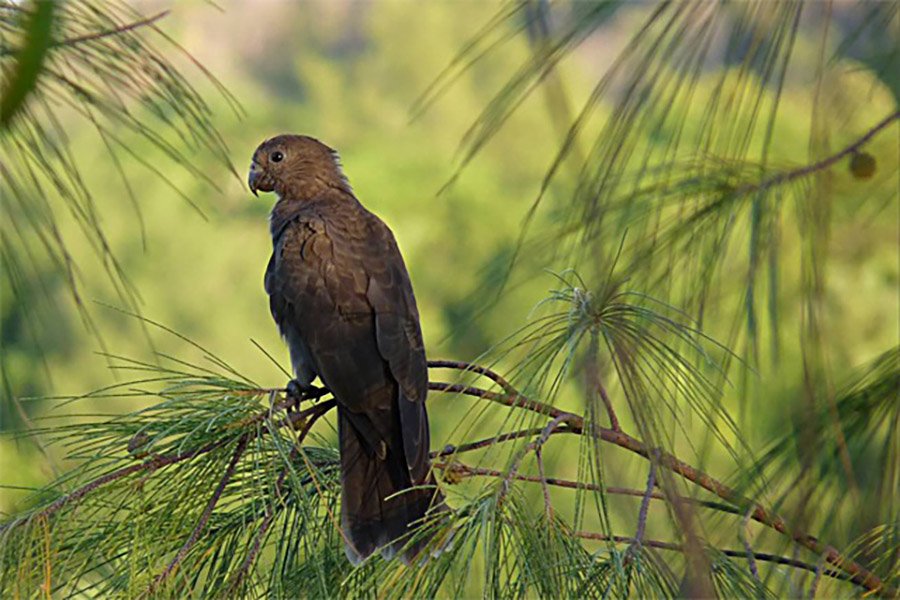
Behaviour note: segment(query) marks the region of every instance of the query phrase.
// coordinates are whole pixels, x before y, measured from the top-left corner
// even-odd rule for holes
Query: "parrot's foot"
[[[320,388],[307,383],[302,383],[296,379],[291,379],[286,386],[286,391],[287,399],[292,402],[288,407],[289,412],[296,410],[302,400],[310,398],[319,398],[324,390],[324,388]]]

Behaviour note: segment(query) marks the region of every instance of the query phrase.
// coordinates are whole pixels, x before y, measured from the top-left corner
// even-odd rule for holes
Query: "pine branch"
[[[603,486],[586,482],[570,480],[553,477],[544,477],[527,475],[518,472],[511,478],[515,480],[534,483],[544,483],[550,486],[579,490],[587,490],[609,494],[637,497],[641,498],[648,497],[653,500],[670,500],[667,496],[659,492],[652,492],[648,495],[647,490],[643,490],[613,486]],[[480,476],[502,478],[507,477],[507,473],[496,469],[481,467],[476,467],[453,460],[449,462],[441,461],[433,463],[434,468],[445,470],[448,474],[451,481],[459,478]],[[678,496],[677,501],[735,515],[740,515],[740,511],[731,505],[712,501],[702,500],[686,496]]]
[[[844,572],[849,580],[874,592],[892,595],[894,590],[886,587],[878,576],[833,548],[802,531],[793,529],[781,518],[702,471],[681,460],[672,454],[648,447],[645,443],[621,431],[598,427],[588,430],[583,417],[525,397],[516,392],[500,394],[479,388],[433,381],[428,388],[447,393],[459,393],[486,399],[508,407],[526,410],[552,418],[546,427],[506,433],[476,443],[467,448],[462,445],[435,454],[441,456],[527,436],[538,436],[527,445],[508,472],[504,473],[459,466],[472,474],[502,476],[507,483],[513,480],[535,481],[518,473],[516,468],[527,451],[539,449],[554,435],[561,433],[573,433],[592,436],[635,453],[709,491],[748,514],[752,519],[788,536],[799,544],[823,556],[827,562]],[[63,507],[76,502],[109,483],[138,472],[151,473],[165,466],[188,460],[209,452],[235,440],[230,437],[182,453],[155,457],[143,463],[126,467],[98,477],[28,517],[10,522],[0,527],[0,534],[35,518],[45,519]],[[152,592],[184,558],[198,539],[249,441],[270,431],[267,427],[246,432],[241,435],[229,466],[190,536],[172,562],[157,578],[147,592]],[[301,439],[306,437],[315,421],[336,405],[335,400],[328,400],[274,422],[277,428],[286,426],[299,427]],[[272,417],[275,410],[283,410],[296,405],[296,398],[287,398],[272,404],[272,409],[263,411],[248,419],[240,420],[228,428],[255,425]],[[595,489],[588,484],[549,478],[542,476],[536,479],[545,488],[549,485],[586,489]],[[644,505],[655,496],[648,478],[648,489],[640,494]],[[258,535],[264,535],[268,526],[265,519]],[[242,387],[234,393],[247,394],[250,390]],[[637,538],[610,538],[616,541],[641,539]],[[315,394],[318,398],[328,390],[320,390]],[[760,554],[754,552],[754,557],[764,560]],[[474,370],[466,363],[465,370]],[[738,555],[747,556],[745,549]],[[549,493],[544,497],[549,503]],[[722,508],[704,503],[712,508]],[[589,539],[605,539],[594,536]]]
[[[794,567],[841,580],[852,581],[852,576],[836,569],[825,570],[818,566],[795,559],[768,553],[753,552],[753,556],[757,560]],[[574,537],[600,541],[610,541],[625,544],[636,544],[637,538],[616,535],[610,536],[600,533],[579,531],[573,533]],[[685,546],[680,544],[657,540],[643,540],[642,545],[653,548],[681,552],[688,552]],[[724,549],[714,548],[715,551],[730,557],[746,557],[745,550]]]
[[[99,477],[69,493],[64,495],[45,508],[25,518],[13,520],[0,526],[0,535],[35,518],[39,519],[48,517],[70,504],[77,502],[92,492],[108,484],[132,474],[145,471],[149,474],[163,467],[191,459],[216,449],[227,444],[232,439],[222,439],[199,448],[178,454],[156,456],[143,463],[121,468]]]
[[[728,486],[667,452],[655,451],[639,440],[623,432],[594,426],[591,431],[586,431],[583,417],[562,411],[546,404],[517,395],[502,395],[471,387],[438,383],[429,385],[429,389],[445,392],[452,392],[475,396],[509,406],[528,410],[557,418],[565,414],[572,417],[568,419],[569,429],[573,432],[589,434],[649,459],[657,452],[660,466],[713,493],[738,507],[746,507],[753,519],[792,539],[799,544],[818,554],[824,555],[827,561],[847,573],[853,582],[875,592],[893,595],[895,591],[885,587],[880,578],[860,564],[844,556],[835,548],[800,530],[792,529],[782,517],[772,513],[759,504],[744,497]],[[548,436],[553,434],[556,430],[549,432]]]
[[[153,16],[142,19],[107,30],[95,32],[83,35],[52,42],[47,46],[51,48],[69,46],[73,46],[84,42],[93,41],[108,37],[114,36],[150,25],[168,16],[170,12],[168,9]],[[14,48],[0,50],[0,57],[16,54],[19,50]]]
[[[829,168],[843,159],[857,152],[868,142],[884,129],[900,118],[900,111],[896,111],[877,123],[856,140],[836,153],[825,158],[800,168],[777,174],[758,183],[742,186],[737,189],[737,193],[748,194],[763,191],[769,188],[785,184]]]
[[[50,47],[65,46],[71,46],[112,36],[120,35],[120,34],[151,25],[169,15],[170,10],[165,10],[155,15],[113,28],[109,30],[101,31],[65,39],[52,43]]]
[[[231,479],[249,440],[249,436],[245,434],[240,438],[225,472],[219,482],[198,522],[194,528],[190,536],[170,563],[153,581],[141,597],[150,597],[163,582],[180,563],[198,540],[207,523],[225,488]]]
[[[268,506],[263,521],[260,525],[253,541],[250,551],[234,576],[229,587],[229,593],[238,590],[247,573],[254,563],[261,549],[263,540],[276,514],[276,503],[284,501],[284,484],[289,472],[289,468],[284,468],[280,474],[275,486],[275,495],[271,502]],[[291,452],[291,459],[295,459],[299,454],[298,450],[311,430],[313,424],[335,406],[335,402],[331,400],[315,406],[308,413],[308,418],[302,421],[302,428],[298,436],[294,447]]]
[[[71,492],[64,495],[45,508],[22,519],[13,520],[0,526],[0,535],[35,518],[46,518],[72,503],[76,503],[92,492],[110,483],[139,472],[152,473],[161,468],[195,458],[208,453],[231,442],[234,438],[225,438],[179,454],[157,455],[142,463],[120,468],[97,478]],[[304,411],[290,414],[277,425],[282,426],[300,424],[304,428],[300,435],[304,436],[320,416],[335,406],[335,402],[331,400],[316,405]],[[272,415],[267,411],[257,414],[253,418],[235,424],[236,427],[242,427],[264,421]],[[233,393],[237,395],[246,395],[275,391],[286,392],[286,390],[261,388],[239,390]],[[296,399],[288,398],[273,404],[273,411],[284,410],[296,404]],[[310,394],[307,398],[314,399],[326,394],[328,390],[319,390]]]

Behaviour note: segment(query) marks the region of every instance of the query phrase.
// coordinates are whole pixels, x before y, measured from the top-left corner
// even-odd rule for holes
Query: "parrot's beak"
[[[258,197],[258,185],[259,179],[261,175],[261,170],[256,163],[257,162],[252,162],[250,168],[248,179],[248,185],[250,190],[254,195]]]

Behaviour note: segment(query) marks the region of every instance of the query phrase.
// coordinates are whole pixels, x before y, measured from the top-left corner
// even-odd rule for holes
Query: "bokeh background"
[[[285,382],[281,372],[250,341],[255,340],[286,366],[289,358],[271,319],[261,280],[272,248],[266,219],[275,196],[252,197],[245,185],[245,171],[254,148],[265,138],[288,131],[315,136],[338,150],[357,196],[393,228],[413,278],[430,356],[476,356],[521,325],[533,302],[513,303],[493,317],[472,325],[468,300],[477,290],[482,270],[515,240],[519,223],[554,150],[553,130],[539,97],[527,106],[450,188],[436,195],[454,173],[461,139],[473,118],[527,52],[526,40],[501,51],[490,62],[469,71],[418,118],[412,119],[414,104],[465,43],[496,13],[497,6],[479,2],[445,2],[426,5],[410,2],[247,2],[230,3],[219,10],[205,3],[180,4],[163,20],[164,28],[235,95],[241,107],[238,113],[197,68],[174,50],[171,54],[215,109],[215,124],[227,145],[237,176],[214,155],[192,154],[191,161],[222,189],[218,191],[135,135],[125,141],[163,172],[169,183],[126,155],[121,164],[138,201],[134,206],[105,148],[90,125],[72,114],[67,124],[78,166],[88,187],[102,198],[102,222],[118,260],[140,294],[140,313],[211,349],[253,380],[275,387]],[[130,378],[111,371],[103,353],[153,360],[153,349],[189,360],[198,354],[181,340],[148,330],[137,320],[115,311],[123,305],[101,264],[58,203],[62,233],[79,269],[83,299],[102,339],[84,325],[62,277],[49,276],[29,292],[41,300],[3,291],[3,363],[9,387],[34,422],[47,415],[126,411],[147,400],[103,402],[87,400],[54,412],[55,401],[31,398],[76,395]],[[0,467],[5,485],[38,485],[52,474],[46,460],[32,444],[5,437],[0,442]],[[14,511],[17,493],[1,490],[0,508]],[[29,313],[59,316],[52,323],[28,324]],[[149,16],[170,6],[150,2],[137,4]],[[31,302],[49,303],[54,310],[37,313]],[[433,417],[439,440],[442,419]],[[573,81],[584,75],[572,66]],[[172,190],[175,185],[195,206]]]

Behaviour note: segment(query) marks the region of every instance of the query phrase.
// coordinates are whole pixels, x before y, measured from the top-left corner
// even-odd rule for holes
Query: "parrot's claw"
[[[292,401],[288,408],[289,412],[296,410],[302,400],[309,398],[317,398],[321,396],[322,388],[317,387],[307,383],[302,383],[296,379],[291,379],[286,386],[286,391],[287,399]]]

